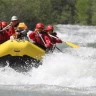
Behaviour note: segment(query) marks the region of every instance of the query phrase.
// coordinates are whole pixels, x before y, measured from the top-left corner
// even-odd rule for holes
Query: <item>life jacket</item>
[[[14,35],[15,34],[15,30],[13,26],[10,26],[8,30],[6,30],[10,36]]]
[[[42,40],[43,38],[44,41],[43,34],[39,33],[38,35],[37,31],[36,33],[35,31],[35,35],[34,39],[35,37],[35,42],[36,42],[41,45],[44,46],[44,44]],[[40,34],[42,38],[42,39],[41,39],[39,35]]]
[[[47,49],[45,48],[45,44],[48,45],[48,47],[50,47],[51,43],[50,43],[51,40],[50,39],[46,33],[42,31],[43,32],[37,33],[37,32],[34,32],[34,31],[29,34],[29,38],[32,39],[33,41],[35,41],[35,44],[38,45],[39,47],[42,47],[43,49]],[[40,36],[42,36],[40,37]],[[41,38],[42,37],[42,39]],[[44,39],[42,40],[42,39]]]
[[[0,44],[4,43],[6,41],[10,38],[7,32],[5,31],[1,32],[0,33]]]

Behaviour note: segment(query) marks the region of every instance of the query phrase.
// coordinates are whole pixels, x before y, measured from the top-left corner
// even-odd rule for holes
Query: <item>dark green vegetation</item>
[[[37,22],[41,22],[47,25],[48,24],[73,24],[90,25],[95,25],[96,23],[96,0],[0,0],[0,18],[1,22],[3,20],[10,22],[10,20],[11,16],[15,15],[19,17],[20,21],[24,21],[30,28],[34,28],[34,27]]]

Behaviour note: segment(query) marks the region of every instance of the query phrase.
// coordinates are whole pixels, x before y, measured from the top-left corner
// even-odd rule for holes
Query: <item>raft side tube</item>
[[[5,55],[18,56],[24,56],[25,55],[31,57],[35,59],[40,60],[43,58],[41,57],[45,55],[45,51],[34,44],[33,44],[26,40],[18,40],[20,41],[16,40],[12,40],[14,41],[9,40],[0,45],[0,57],[7,56]]]

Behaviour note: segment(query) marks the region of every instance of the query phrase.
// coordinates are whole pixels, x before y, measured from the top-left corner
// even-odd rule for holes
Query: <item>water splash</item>
[[[58,29],[57,31],[58,33],[59,31],[58,36],[67,41],[70,41],[74,43],[80,44],[81,47],[79,49],[75,49],[68,47],[70,46],[64,47],[66,46],[65,44],[61,46],[62,45],[58,46],[64,53],[59,52],[58,50],[55,52],[51,54],[47,54],[47,55],[43,57],[43,64],[38,68],[34,68],[28,72],[26,73],[19,73],[17,72],[13,69],[8,67],[2,68],[0,68],[0,85],[27,85],[38,84],[55,85],[68,87],[85,87],[96,86],[96,59],[95,61],[96,55],[96,49],[91,47],[91,48],[86,45],[90,42],[94,42],[96,41],[95,34],[94,36],[96,28],[92,26],[91,27],[87,26],[81,26],[75,25],[77,26],[67,25],[57,25]]]

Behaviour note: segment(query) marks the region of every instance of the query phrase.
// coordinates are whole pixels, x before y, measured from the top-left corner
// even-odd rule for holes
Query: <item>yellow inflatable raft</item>
[[[21,71],[27,71],[31,69],[33,67],[37,68],[38,66],[42,64],[41,60],[44,55],[45,55],[45,51],[34,44],[33,44],[27,40],[9,40],[0,45],[0,67],[4,67],[4,66],[8,65],[16,70],[20,69],[18,70]]]
[[[4,43],[0,45],[0,57],[7,56],[5,55],[18,56],[24,56],[25,55],[31,57],[35,59],[40,60],[43,58],[41,57],[45,55],[45,51],[34,44],[33,44],[26,40],[12,40],[14,41],[9,40]]]

